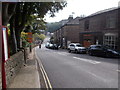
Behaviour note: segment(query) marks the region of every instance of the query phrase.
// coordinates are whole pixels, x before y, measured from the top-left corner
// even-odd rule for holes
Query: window
[[[115,15],[113,16],[107,16],[106,19],[106,28],[116,28],[116,19]]]
[[[101,46],[97,46],[94,48],[101,48]]]
[[[74,45],[72,43],[70,46],[74,47]]]
[[[77,47],[81,47],[81,45],[76,45]]]
[[[86,20],[84,25],[85,29],[85,30],[89,30],[89,20]]]
[[[117,36],[111,35],[106,36],[108,35],[104,36],[104,45],[109,46],[111,48],[116,49],[117,45],[116,47]]]

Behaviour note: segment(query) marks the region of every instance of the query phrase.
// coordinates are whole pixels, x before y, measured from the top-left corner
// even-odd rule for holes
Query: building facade
[[[112,9],[103,10],[105,11],[98,12],[89,16],[79,20],[79,24],[80,28],[79,27],[80,32],[79,36],[80,40],[80,43],[84,45],[83,46],[87,47],[91,45],[92,44],[99,44],[106,45],[114,49],[117,49],[118,47],[118,8],[110,8]]]
[[[80,17],[78,17],[76,18],[72,20],[71,20],[64,25],[60,28],[54,32],[55,43],[59,44],[62,48],[67,48],[68,44],[72,42],[73,43],[77,43],[81,40],[79,40],[79,32],[80,34],[79,26],[79,21]]]

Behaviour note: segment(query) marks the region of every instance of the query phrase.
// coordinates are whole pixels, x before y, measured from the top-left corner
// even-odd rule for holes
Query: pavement
[[[35,50],[33,49],[32,53],[30,53],[28,57],[27,64],[24,64],[21,69],[12,82],[9,86],[8,88],[40,88],[41,87],[40,83],[40,79],[37,65],[37,62],[35,58],[35,52],[34,54]]]

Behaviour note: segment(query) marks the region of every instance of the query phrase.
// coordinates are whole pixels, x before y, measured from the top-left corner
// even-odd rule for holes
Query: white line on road
[[[98,64],[102,62],[95,61],[88,59],[81,58],[75,57],[72,58],[76,59],[87,62],[94,64]]]
[[[108,81],[104,78],[93,73],[88,71],[87,73],[88,73],[96,78],[105,82],[106,82]]]
[[[67,53],[59,53],[57,54],[67,56]]]

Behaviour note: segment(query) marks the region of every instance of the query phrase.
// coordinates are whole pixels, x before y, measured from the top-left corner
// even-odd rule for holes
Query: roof
[[[92,16],[100,14],[111,11],[119,8],[117,7],[113,7],[111,8],[102,10],[97,12],[90,15],[88,16]]]
[[[88,16],[83,18],[84,19],[88,17],[90,17],[104,13],[109,12],[115,10],[119,9],[117,8],[119,7],[113,7],[111,8],[102,10],[92,14]],[[81,20],[81,19],[80,18],[80,20]]]
[[[72,25],[76,24],[79,24],[79,19],[81,19],[81,17],[76,17],[76,18],[66,23],[66,25],[67,25],[71,24],[69,25],[74,24]]]
[[[79,19],[81,19],[81,17],[76,17],[76,18],[69,21],[65,24],[61,26],[61,27],[56,30],[54,31],[56,31],[67,25],[79,25]]]

